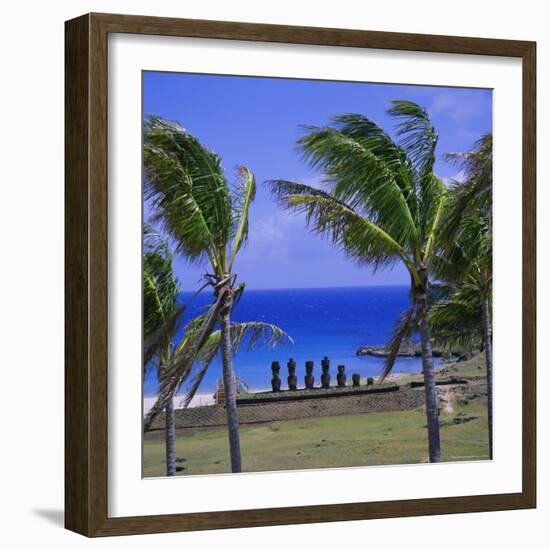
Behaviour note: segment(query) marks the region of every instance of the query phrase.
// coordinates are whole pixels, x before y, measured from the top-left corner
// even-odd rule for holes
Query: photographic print
[[[536,43],[525,41],[90,13],[66,22],[65,39],[65,526],[91,537],[536,508]]]
[[[143,71],[142,76],[143,122],[143,477],[179,476],[492,460],[492,91],[487,89]]]

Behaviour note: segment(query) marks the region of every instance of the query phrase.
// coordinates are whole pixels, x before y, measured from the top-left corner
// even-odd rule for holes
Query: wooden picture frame
[[[536,506],[536,219],[536,46],[534,42],[350,30],[103,14],[88,14],[66,22],[65,175],[66,198],[65,215],[66,257],[65,474],[65,527],[87,536],[101,536],[323,522],[531,508]],[[108,418],[107,395],[108,354],[107,345],[108,304],[107,158],[107,42],[108,33],[119,33],[336,46],[521,58],[523,75],[523,223],[523,363],[522,367],[523,489],[518,493],[375,502],[353,502],[342,504],[132,517],[108,517]]]

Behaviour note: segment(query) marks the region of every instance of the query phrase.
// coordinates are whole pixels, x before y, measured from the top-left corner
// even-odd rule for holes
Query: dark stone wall
[[[239,423],[244,424],[329,416],[336,416],[373,413],[415,409],[424,406],[424,389],[418,389],[402,389],[398,391],[348,396],[330,397],[318,399],[238,405]],[[215,405],[176,410],[175,415],[176,428],[190,428],[220,426],[226,425],[226,414],[224,406]],[[157,430],[164,428],[164,418],[161,414],[154,423],[152,429]]]

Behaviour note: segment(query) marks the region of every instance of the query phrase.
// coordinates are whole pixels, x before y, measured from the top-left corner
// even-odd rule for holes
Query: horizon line
[[[278,290],[319,290],[342,289],[365,288],[376,288],[399,287],[408,287],[410,283],[400,283],[396,284],[383,284],[361,285],[328,286],[300,287],[275,287],[257,288],[245,287],[245,291],[255,291]],[[193,290],[185,290],[180,292],[180,294],[185,293],[193,293]]]

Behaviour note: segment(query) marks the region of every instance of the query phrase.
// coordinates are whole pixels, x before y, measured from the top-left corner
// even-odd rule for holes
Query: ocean
[[[233,313],[233,321],[262,321],[277,325],[281,328],[294,340],[294,344],[287,343],[275,349],[267,348],[247,349],[245,341],[234,357],[234,369],[238,378],[244,381],[252,391],[271,388],[271,361],[280,361],[281,367],[282,388],[286,388],[287,360],[292,357],[297,364],[298,387],[304,387],[305,360],[314,360],[315,386],[320,385],[321,360],[325,355],[330,359],[332,383],[336,384],[337,365],[346,365],[346,373],[349,381],[353,373],[358,373],[363,377],[378,375],[383,367],[384,359],[369,356],[359,357],[355,352],[361,345],[384,345],[390,337],[397,320],[408,304],[408,286],[373,286],[363,287],[296,289],[246,290]],[[221,379],[221,362],[217,357],[207,372],[198,393],[213,392]],[[420,358],[398,358],[393,372],[412,372],[421,370]],[[210,302],[211,296],[208,291],[203,291],[186,311],[184,323]],[[156,372],[151,368],[144,381],[144,396],[154,396],[158,387]],[[189,300],[191,293],[181,293],[180,300],[185,303]],[[185,384],[179,393],[185,393]]]

